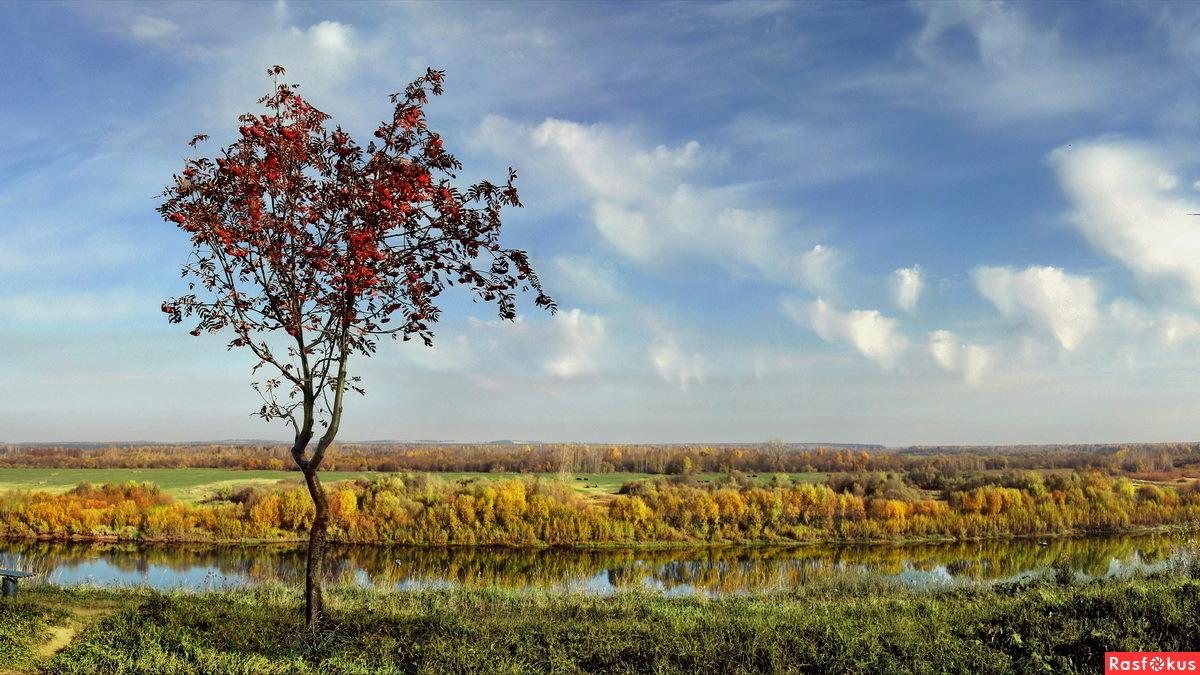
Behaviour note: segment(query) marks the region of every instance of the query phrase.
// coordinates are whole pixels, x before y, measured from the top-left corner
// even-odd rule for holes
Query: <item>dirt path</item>
[[[36,647],[35,651],[41,661],[45,661],[70,645],[74,638],[86,628],[101,620],[106,616],[118,610],[118,607],[89,607],[69,609],[71,615],[65,626],[52,626],[47,629],[50,635],[48,640]],[[25,672],[37,672],[37,665],[32,671],[0,670],[0,675],[21,675]]]
[[[57,626],[48,628],[51,635],[51,639],[36,648],[36,653],[43,659],[47,659],[68,646],[78,631],[73,622],[66,626]]]

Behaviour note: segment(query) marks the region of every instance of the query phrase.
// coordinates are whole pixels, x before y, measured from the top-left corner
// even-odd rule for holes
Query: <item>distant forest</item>
[[[943,475],[961,472],[1012,470],[1091,470],[1159,481],[1200,477],[1200,445],[1193,443],[1087,445],[919,447],[867,450],[844,447],[817,448],[772,440],[757,446],[649,445],[595,445],[573,444],[518,445],[347,444],[334,447],[321,469],[332,471],[411,472],[578,473],[644,473],[668,475],[741,472],[768,473],[819,473],[901,472],[914,474],[919,484],[922,473]],[[221,468],[251,470],[296,470],[285,446],[172,444],[74,447],[10,444],[0,446],[0,468]]]

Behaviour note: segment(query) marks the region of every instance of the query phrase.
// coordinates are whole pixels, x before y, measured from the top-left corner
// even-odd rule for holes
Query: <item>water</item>
[[[1050,573],[1057,562],[1082,578],[1109,577],[1186,562],[1194,550],[1188,536],[1160,534],[1118,537],[883,545],[577,550],[572,549],[414,548],[330,545],[328,559],[329,581],[388,589],[407,589],[464,586],[602,593],[638,587],[671,595],[719,595],[782,591],[830,579],[880,578],[918,587],[1009,581]],[[142,586],[163,589],[214,590],[267,583],[304,584],[304,550],[296,545],[247,546],[95,544],[14,540],[0,542],[0,568],[36,571],[40,580],[61,585]]]

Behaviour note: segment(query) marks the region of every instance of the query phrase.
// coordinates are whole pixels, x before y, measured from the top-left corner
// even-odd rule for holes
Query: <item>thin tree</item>
[[[264,400],[256,415],[266,420],[286,419],[296,436],[290,453],[304,476],[315,510],[308,543],[305,594],[305,624],[314,629],[323,616],[321,587],[329,507],[317,470],[339,431],[347,389],[363,393],[349,367],[351,354],[372,355],[381,336],[417,338],[432,346],[431,326],[439,319],[438,297],[448,286],[462,285],[482,301],[495,304],[502,319],[514,319],[516,292],[536,291],[535,305],[555,311],[555,304],[544,294],[525,252],[500,246],[501,207],[520,207],[511,167],[503,185],[483,181],[460,191],[450,181],[462,165],[443,149],[443,139],[427,127],[424,110],[429,94],[441,95],[444,72],[431,70],[392,98],[394,114],[375,131],[375,139],[363,149],[339,126],[327,131],[328,117],[298,95],[297,86],[279,83],[285,69],[276,65],[268,71],[275,85],[273,93],[259,100],[267,112],[240,116],[240,139],[222,150],[217,158],[186,159],[184,170],[164,192],[159,213],[190,236],[194,257],[182,268],[191,292],[161,305],[173,323],[196,319],[192,334],[231,332],[230,348],[250,349],[268,376],[252,384]],[[208,139],[200,134],[189,145]]]

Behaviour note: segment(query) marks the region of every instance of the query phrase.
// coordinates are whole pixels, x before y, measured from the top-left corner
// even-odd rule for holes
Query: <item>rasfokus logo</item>
[[[1160,673],[1174,673],[1195,672],[1200,673],[1200,652],[1106,652],[1105,657],[1105,674],[1137,672]]]

